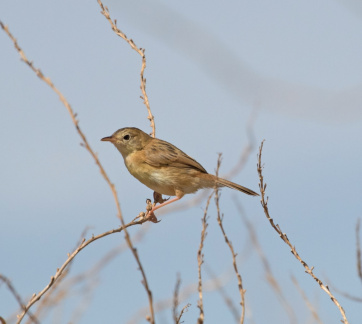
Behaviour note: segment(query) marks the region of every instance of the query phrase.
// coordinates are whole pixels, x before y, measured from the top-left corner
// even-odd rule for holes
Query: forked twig
[[[121,30],[117,28],[117,20],[112,21],[107,6],[104,6],[101,0],[98,0],[98,4],[99,4],[102,10],[101,12],[104,16],[109,22],[113,31],[120,37],[124,39],[131,47],[134,50],[142,57],[142,65],[140,74],[141,82],[140,86],[142,93],[141,99],[142,99],[147,109],[148,113],[148,118],[150,122],[152,129],[151,137],[155,137],[156,134],[154,118],[151,111],[148,98],[146,91],[146,80],[144,77],[144,71],[146,67],[145,49],[137,47],[133,40],[127,37]]]
[[[182,309],[177,319],[176,324],[178,324],[182,323],[181,320],[182,316],[184,312],[187,312],[188,308],[192,305],[189,303],[185,305]]]
[[[347,324],[349,323],[346,317],[345,312],[343,308],[338,301],[330,291],[328,286],[325,286],[321,280],[314,275],[313,271],[314,267],[309,267],[306,262],[302,260],[302,259],[297,252],[295,248],[290,242],[286,234],[282,232],[282,231],[279,225],[275,225],[273,219],[270,217],[267,204],[268,204],[268,197],[265,199],[266,182],[264,185],[264,181],[263,177],[262,172],[263,167],[261,161],[262,150],[264,142],[263,139],[259,148],[258,161],[257,165],[257,169],[259,176],[260,184],[259,182],[259,187],[261,195],[261,204],[263,208],[265,214],[271,225],[274,229],[279,235],[282,240],[288,245],[291,250],[291,252],[295,257],[302,265],[305,269],[305,272],[309,274],[318,284],[322,290],[326,292],[331,299],[333,303],[337,306],[343,318],[343,323]]]

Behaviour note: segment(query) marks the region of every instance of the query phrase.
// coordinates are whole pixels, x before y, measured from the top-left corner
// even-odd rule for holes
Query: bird
[[[142,183],[154,191],[154,197],[158,197],[157,201],[159,205],[154,204],[152,208],[146,215],[152,216],[154,211],[164,206],[179,200],[186,194],[190,194],[194,193],[200,189],[211,188],[228,187],[252,196],[258,196],[258,194],[252,190],[227,180],[208,173],[203,166],[194,159],[172,144],[157,138],[152,137],[138,128],[132,127],[126,127],[118,130],[110,136],[102,138],[101,141],[107,141],[112,143],[122,155],[126,167],[131,174]],[[162,195],[171,196],[176,196],[172,199],[162,199]]]

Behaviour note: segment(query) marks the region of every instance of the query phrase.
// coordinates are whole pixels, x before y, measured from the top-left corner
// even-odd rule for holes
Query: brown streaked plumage
[[[129,172],[142,183],[156,192],[162,194],[176,197],[155,207],[151,210],[150,215],[155,210],[165,205],[180,199],[186,194],[194,193],[198,190],[203,188],[226,187],[238,190],[249,195],[257,196],[258,194],[247,188],[227,180],[220,178],[208,173],[198,162],[170,143],[150,136],[144,132],[137,128],[130,127],[117,130],[112,136],[102,138],[101,140],[113,143],[123,156],[125,164]]]

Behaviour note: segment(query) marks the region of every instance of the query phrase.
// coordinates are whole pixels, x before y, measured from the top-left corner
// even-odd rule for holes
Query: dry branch
[[[172,313],[174,321],[177,324],[178,320],[178,314],[177,316],[179,301],[179,293],[181,282],[180,274],[178,274],[177,277],[175,288],[174,290],[173,301]]]
[[[109,22],[113,31],[120,37],[124,39],[131,47],[134,50],[140,55],[142,59],[142,63],[140,75],[141,81],[140,88],[142,92],[141,100],[142,99],[147,109],[148,113],[148,117],[147,117],[150,122],[152,129],[151,137],[155,137],[156,134],[154,118],[151,111],[148,98],[146,91],[146,80],[144,77],[144,71],[146,67],[145,49],[137,47],[133,40],[127,37],[121,30],[117,28],[117,20],[112,21],[107,6],[104,6],[101,0],[98,0],[98,4],[99,4],[102,10],[101,12],[104,16]]]
[[[309,274],[318,284],[322,290],[326,292],[331,299],[333,303],[337,306],[343,318],[343,323],[347,324],[349,323],[346,317],[345,312],[343,308],[338,301],[330,291],[328,286],[325,286],[321,280],[314,275],[313,271],[314,267],[310,268],[304,260],[300,257],[295,248],[291,243],[285,233],[283,233],[279,225],[275,225],[273,219],[270,217],[267,204],[268,204],[268,197],[265,199],[266,182],[264,185],[264,181],[262,173],[263,166],[261,162],[261,158],[264,141],[263,139],[259,148],[258,161],[257,165],[257,169],[259,176],[259,187],[261,195],[261,204],[263,208],[265,214],[271,225],[278,234],[281,239],[288,245],[292,253],[295,257],[302,265],[305,269],[305,272]]]
[[[238,281],[238,287],[241,299],[241,300],[240,304],[242,309],[240,319],[240,324],[244,324],[245,312],[245,291],[243,288],[242,279],[240,273],[239,273],[236,261],[236,253],[235,253],[231,242],[228,238],[226,234],[225,230],[223,226],[223,215],[221,215],[219,205],[219,190],[215,188],[215,202],[217,210],[217,220],[220,228],[224,237],[225,241],[229,248],[232,255],[232,258],[234,270]],[[218,172],[221,162],[221,154],[219,154],[219,155],[216,172],[216,176],[218,176]]]
[[[201,266],[202,266],[204,256],[202,252],[203,247],[205,238],[207,234],[206,230],[208,226],[207,221],[207,213],[211,198],[213,194],[214,193],[211,193],[207,201],[202,220],[202,225],[201,238],[199,247],[197,255],[198,265],[198,288],[199,296],[198,307],[200,311],[199,317],[197,322],[198,324],[202,324],[204,321],[203,297],[202,284]]]
[[[192,305],[188,303],[188,304],[185,305],[182,309],[177,319],[176,324],[178,324],[182,323],[181,320],[182,316],[184,312],[187,312],[188,308]]]

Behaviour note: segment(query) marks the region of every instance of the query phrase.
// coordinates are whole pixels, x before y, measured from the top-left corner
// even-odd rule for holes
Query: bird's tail
[[[252,190],[235,183],[232,182],[222,178],[218,178],[217,177],[216,182],[219,186],[225,186],[230,188],[235,189],[249,195],[255,196],[259,196],[259,194],[253,191]]]

